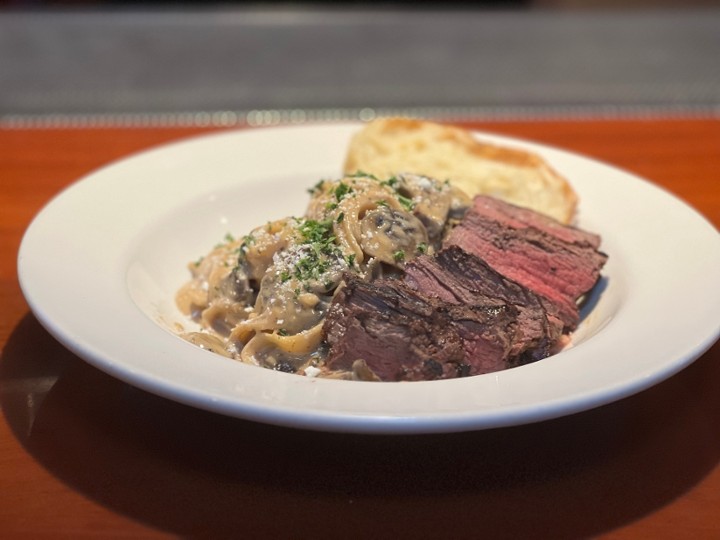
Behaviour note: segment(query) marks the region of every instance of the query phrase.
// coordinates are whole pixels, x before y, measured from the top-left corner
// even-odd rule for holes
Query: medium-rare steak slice
[[[513,305],[518,309],[518,326],[517,333],[510,352],[511,363],[519,365],[548,357],[562,332],[563,324],[556,316],[547,312],[538,296],[525,287],[504,277],[479,258],[456,246],[451,246],[438,252],[435,257],[421,256],[414,259],[405,266],[404,282],[411,288],[420,292],[426,296],[434,296],[452,304]]]
[[[529,225],[515,228],[509,219],[497,220],[497,212],[488,213],[487,197],[478,197],[465,215],[461,223],[450,232],[444,246],[456,245],[479,257],[495,270],[509,279],[525,286],[557,307],[558,315],[565,325],[565,331],[573,331],[579,322],[577,300],[593,288],[600,276],[600,271],[607,259],[607,255],[599,251],[590,242],[569,242],[561,239],[559,234],[552,235],[548,232]],[[505,205],[502,214],[525,213],[523,209],[504,203],[492,203],[494,208]]]
[[[330,370],[351,370],[357,361],[362,360],[369,370],[382,381],[428,380],[480,374],[506,368],[509,353],[516,329],[516,309],[507,305],[471,306],[452,304],[424,296],[409,288],[397,279],[380,279],[370,283],[348,273],[345,279],[345,286],[335,295],[324,324],[325,339],[329,347],[326,364]]]
[[[588,245],[596,249],[600,247],[601,237],[596,234],[564,224],[546,215],[534,211],[530,209],[517,206],[489,196],[478,195],[473,201],[473,210],[488,218],[516,229],[521,229],[529,227],[542,231],[565,242],[582,245]]]

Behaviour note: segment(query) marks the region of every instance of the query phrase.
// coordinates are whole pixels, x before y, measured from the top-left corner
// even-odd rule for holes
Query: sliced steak
[[[428,380],[480,374],[507,368],[507,362],[516,330],[517,311],[511,306],[498,304],[470,306],[445,302],[437,298],[427,297],[409,288],[399,280],[380,279],[370,283],[348,273],[343,288],[335,295],[324,324],[325,339],[329,347],[326,365],[331,370],[351,370],[356,361],[361,360],[381,381]]]
[[[473,199],[473,212],[480,214],[491,220],[496,221],[514,229],[534,228],[558,239],[572,244],[587,245],[595,249],[599,248],[602,238],[596,234],[563,224],[550,217],[527,208],[517,206],[492,197],[480,195]]]
[[[507,278],[524,286],[545,299],[546,307],[555,306],[567,332],[574,330],[579,322],[578,299],[592,289],[600,277],[600,271],[607,259],[607,255],[597,250],[594,242],[578,240],[568,241],[561,238],[565,233],[550,234],[545,226],[541,229],[527,224],[526,210],[494,200],[490,205],[487,197],[477,197],[459,225],[446,237],[445,246],[456,245],[479,257],[495,270]],[[514,221],[506,216],[516,214],[523,216]],[[574,229],[565,235],[576,235]],[[562,230],[562,225],[558,223],[555,229]],[[515,226],[515,221],[521,222],[523,226]],[[492,213],[486,210],[493,207]],[[504,216],[501,220],[498,215]]]
[[[513,305],[518,311],[518,328],[510,353],[511,364],[520,365],[547,357],[562,333],[563,324],[557,317],[557,311],[551,306],[553,313],[547,313],[539,297],[527,288],[503,276],[479,258],[465,251],[458,246],[451,246],[440,251],[435,257],[425,256],[417,257],[406,265],[404,280],[409,287],[420,292],[426,296],[433,296],[451,304],[482,305]]]

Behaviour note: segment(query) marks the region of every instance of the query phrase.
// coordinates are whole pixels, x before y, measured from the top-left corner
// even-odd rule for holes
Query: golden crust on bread
[[[346,174],[362,171],[382,178],[405,172],[425,175],[441,180],[446,180],[472,197],[479,194],[494,196],[520,206],[527,207],[550,216],[564,223],[570,223],[575,215],[577,197],[570,184],[540,156],[524,150],[501,146],[478,140],[470,131],[454,126],[406,118],[380,118],[369,123],[352,137],[343,167]]]

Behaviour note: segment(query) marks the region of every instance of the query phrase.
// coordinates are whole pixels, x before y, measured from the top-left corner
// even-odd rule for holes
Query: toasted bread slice
[[[348,174],[361,171],[385,178],[403,172],[421,174],[440,180],[446,180],[472,197],[478,194],[490,195],[517,205],[530,208],[567,224],[573,220],[577,203],[577,196],[569,183],[538,155],[523,150],[499,146],[478,140],[468,131],[458,127],[425,121],[402,118],[381,118],[370,122],[352,137],[343,170]]]

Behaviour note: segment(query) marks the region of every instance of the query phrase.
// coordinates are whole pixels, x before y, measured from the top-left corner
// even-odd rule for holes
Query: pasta
[[[418,253],[433,253],[439,246],[446,231],[469,205],[468,197],[449,184],[418,175],[405,174],[382,180],[358,171],[339,180],[322,180],[309,190],[311,197],[304,215],[270,222],[239,238],[228,236],[200,260],[189,264],[191,278],[177,293],[176,302],[180,310],[201,325],[203,331],[182,334],[185,339],[203,348],[252,365],[311,376],[363,378],[362,365],[352,373],[334,373],[324,367],[325,347],[322,330],[325,315],[334,295],[342,286],[344,273],[351,272],[370,278],[397,272]]]

